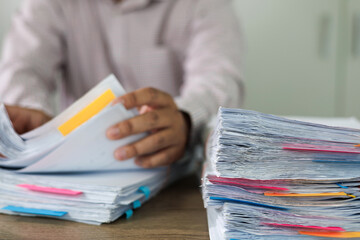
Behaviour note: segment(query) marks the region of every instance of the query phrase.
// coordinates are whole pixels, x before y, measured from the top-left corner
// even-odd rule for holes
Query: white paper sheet
[[[89,120],[80,127],[68,135],[66,141],[60,146],[48,155],[43,158],[39,161],[19,171],[23,173],[60,172],[69,172],[92,171],[106,170],[129,169],[135,169],[140,168],[134,164],[134,160],[130,159],[125,161],[119,161],[114,158],[114,152],[117,148],[138,140],[145,136],[145,134],[140,134],[115,141],[109,140],[106,136],[106,131],[110,126],[134,116],[129,112],[120,104],[108,107],[96,116]]]

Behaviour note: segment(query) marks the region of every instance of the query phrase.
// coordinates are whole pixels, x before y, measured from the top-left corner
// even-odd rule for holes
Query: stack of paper
[[[246,110],[220,108],[217,125],[207,148],[209,161],[204,179],[203,192],[204,201],[208,211],[209,224],[211,239],[316,239],[320,237],[339,238],[360,238],[360,147],[356,146],[360,143],[360,131],[355,129],[335,127],[287,119]]]
[[[123,105],[119,104],[113,105],[110,104],[115,98],[124,94],[125,92],[114,76],[110,76],[90,91],[66,110],[48,123],[22,136],[18,136],[13,129],[4,106],[0,107],[0,128],[2,131],[0,143],[0,151],[6,158],[0,158],[0,166],[12,168],[21,168],[20,172],[48,172],[83,171],[103,170],[108,169],[112,170],[125,168],[130,169],[137,168],[133,161],[126,161],[122,162],[114,160],[113,155],[115,149],[121,146],[140,139],[145,136],[142,134],[128,137],[118,141],[112,141],[107,139],[105,133],[107,128],[121,121],[135,116],[136,112],[126,110]]]
[[[133,209],[139,208],[141,204],[153,196],[165,186],[186,172],[190,167],[186,163],[174,165],[170,168],[161,168],[146,170],[136,166],[133,159],[122,161],[115,160],[113,155],[116,148],[126,145],[142,138],[146,134],[140,134],[115,141],[106,138],[106,129],[115,124],[136,115],[136,110],[127,110],[120,104],[110,104],[114,99],[126,93],[114,76],[110,76],[90,91],[66,110],[48,123],[26,134],[20,136],[14,131],[4,106],[0,106],[0,153],[6,157],[0,158],[0,213],[17,214],[29,216],[45,216],[93,224],[98,224],[114,221],[125,213],[128,218],[132,215]]]

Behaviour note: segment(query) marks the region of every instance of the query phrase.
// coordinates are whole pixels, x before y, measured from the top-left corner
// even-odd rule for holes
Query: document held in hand
[[[120,104],[112,104],[114,99],[126,93],[114,76],[109,76],[63,112],[46,124],[32,131],[20,136],[14,131],[4,106],[0,105],[0,153],[6,157],[0,158],[0,213],[15,215],[50,217],[92,224],[98,224],[112,222],[124,215],[129,219],[133,214],[134,210],[140,208],[142,204],[158,193],[165,186],[191,170],[191,165],[183,161],[168,168],[144,169],[137,167],[132,159],[125,161],[118,161],[114,159],[113,153],[116,148],[138,140],[147,134],[139,134],[115,141],[107,139],[106,130],[111,126],[126,119],[133,117],[137,114],[137,110],[127,110]]]
[[[13,130],[11,123],[8,117],[4,106],[2,105],[0,109],[0,128],[3,134],[0,140],[0,151],[5,157],[0,159],[0,166],[11,168],[18,168],[17,172],[28,173],[71,172],[128,169],[138,169],[133,160],[123,161],[116,161],[113,156],[114,149],[138,140],[144,136],[144,134],[129,137],[115,141],[108,140],[105,134],[108,127],[124,120],[135,116],[136,110],[126,110],[120,103],[113,105],[111,103],[114,99],[124,94],[124,90],[114,76],[109,76],[86,94],[62,113],[44,125],[30,132],[20,136]]]

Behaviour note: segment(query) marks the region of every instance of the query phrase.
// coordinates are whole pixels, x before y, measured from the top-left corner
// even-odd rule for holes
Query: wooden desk
[[[114,223],[95,226],[72,222],[45,218],[36,218],[4,215],[0,214],[0,239],[37,239],[35,240],[48,239],[134,239],[138,240],[147,239],[209,239],[206,215],[201,196],[198,179],[194,176],[190,176],[170,186],[134,212],[134,216],[128,220],[121,218]]]

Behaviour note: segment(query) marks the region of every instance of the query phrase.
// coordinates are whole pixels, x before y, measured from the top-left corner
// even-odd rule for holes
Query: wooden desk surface
[[[191,176],[177,182],[161,192],[154,198],[140,208],[134,211],[134,216],[128,220],[121,218],[113,223],[96,226],[66,221],[44,218],[38,218],[4,215],[0,214],[0,239],[34,239],[38,240],[43,239],[135,239],[139,240],[146,239],[209,239],[206,215],[203,205],[199,186],[200,184],[195,176]]]

